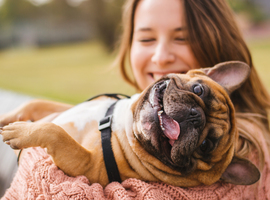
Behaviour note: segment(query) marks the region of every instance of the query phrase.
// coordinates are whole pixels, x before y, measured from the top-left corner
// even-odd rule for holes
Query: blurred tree
[[[122,11],[122,7],[124,0],[92,0],[91,2],[93,6],[92,9],[94,19],[96,27],[97,27],[98,35],[101,40],[107,46],[109,51],[113,50],[115,46],[115,44],[119,37],[120,33],[120,24]]]
[[[7,0],[0,8],[0,27],[2,31],[3,37],[2,41],[7,44],[1,45],[0,43],[0,47],[3,46],[8,46],[10,42],[10,44],[12,44],[16,43],[16,34],[15,27],[16,29],[16,24],[20,24],[23,20],[26,17],[30,18],[30,16],[33,16],[36,12],[33,5],[26,1]]]
[[[248,16],[250,21],[254,24],[258,24],[268,19],[268,17],[267,15],[260,6],[256,0],[228,0],[229,3],[233,10],[237,13],[244,13]]]
[[[85,35],[87,31],[92,34],[87,38],[92,38],[94,37],[100,39],[110,52],[114,47],[115,43],[118,39],[120,32],[121,11],[124,0],[87,0],[83,1],[79,4],[72,4],[66,0],[53,0],[41,6],[37,6],[33,4],[32,0],[6,0],[4,4],[0,8],[0,29],[1,33],[0,38],[0,47],[2,42],[12,41],[11,44],[26,37],[29,39],[31,33],[35,38],[33,40],[38,41],[38,44],[49,44],[56,42],[73,41],[73,39],[68,39],[68,37],[80,37],[77,35],[82,34],[81,38],[87,39]],[[6,37],[3,36],[3,29],[7,30],[7,26],[9,30],[5,32]],[[79,33],[83,29],[85,33]],[[5,37],[14,38],[9,40]],[[65,30],[60,31],[61,27]],[[52,36],[57,34],[59,36]],[[61,38],[60,34],[63,34]]]

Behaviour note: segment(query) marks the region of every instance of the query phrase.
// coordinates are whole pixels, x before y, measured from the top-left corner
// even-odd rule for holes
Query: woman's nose
[[[151,59],[153,63],[154,63],[160,67],[163,67],[169,64],[174,62],[175,60],[175,56],[173,52],[171,52],[171,49],[167,46],[169,45],[164,44],[160,44],[156,46],[154,53]]]

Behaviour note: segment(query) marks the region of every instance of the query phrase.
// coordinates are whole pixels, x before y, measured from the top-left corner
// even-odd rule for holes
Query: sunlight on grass
[[[257,40],[251,41],[248,43],[250,48],[254,64],[258,72],[258,73],[269,92],[270,92],[270,37],[269,39]]]
[[[129,87],[121,80],[119,72],[115,69],[111,70],[110,65],[113,60],[113,56],[106,53],[106,52],[98,42],[89,42],[87,43],[75,44],[44,48],[40,49],[11,49],[6,51],[0,52],[0,67],[1,71],[0,76],[0,87],[6,89],[33,95],[37,97],[43,97],[74,103],[80,102],[94,95],[101,93],[110,92],[108,93],[119,92],[129,94],[134,93],[134,90]]]
[[[113,69],[109,68],[113,60],[114,56],[107,53],[103,47],[97,42],[85,42],[87,43],[73,44],[38,49],[11,49],[0,52],[0,88],[11,90],[42,98],[46,98],[73,103],[78,103],[83,101],[94,95],[102,93],[113,93],[118,92],[130,95],[136,92],[121,79],[118,69]],[[259,74],[266,86],[270,91],[270,69],[269,65],[270,61],[270,39],[258,40],[249,41],[248,44],[252,53],[254,62]]]

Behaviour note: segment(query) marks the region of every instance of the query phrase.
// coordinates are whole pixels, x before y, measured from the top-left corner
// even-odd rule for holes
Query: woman
[[[167,1],[168,2],[151,0],[143,1],[133,0],[126,3],[123,19],[123,24],[124,30],[117,62],[118,61],[124,79],[139,91],[145,88],[155,80],[168,73],[186,73],[189,69],[213,66],[218,63],[226,61],[235,60],[246,62],[251,68],[251,73],[249,78],[244,85],[232,94],[231,97],[237,112],[239,118],[246,118],[252,121],[263,129],[264,136],[269,146],[270,144],[269,122],[267,116],[267,111],[270,107],[269,95],[262,84],[254,67],[250,53],[234,20],[232,11],[224,0],[212,1],[183,0]],[[246,133],[242,136],[246,137],[241,153],[247,153],[250,149],[249,142],[254,143],[262,154],[259,143],[256,140],[256,136],[247,129]],[[126,60],[129,60],[134,76],[133,80],[127,73],[127,65]]]
[[[260,182],[252,186],[236,186],[228,184],[218,183],[211,186],[204,186],[186,189],[174,187],[160,183],[147,183],[137,180],[129,179],[120,184],[112,183],[107,186],[104,191],[97,184],[87,185],[85,179],[75,178],[71,179],[57,172],[60,179],[52,180],[48,174],[44,175],[25,176],[26,169],[20,169],[14,180],[18,182],[23,178],[27,179],[26,184],[35,183],[32,179],[36,179],[41,186],[35,188],[41,198],[43,191],[48,196],[64,194],[70,194],[71,187],[84,189],[71,194],[76,196],[86,195],[85,190],[90,197],[99,199],[104,198],[126,199],[131,197],[138,199],[150,198],[155,199],[199,199],[204,198],[223,199],[270,199],[270,176],[268,172],[270,168],[269,147],[269,132],[267,114],[270,105],[269,96],[260,81],[253,65],[250,53],[236,25],[232,13],[225,0],[127,0],[123,17],[123,26],[124,30],[117,61],[120,65],[123,77],[139,91],[144,89],[155,80],[168,73],[184,73],[193,68],[208,67],[224,61],[237,60],[243,61],[249,64],[251,68],[251,73],[250,77],[243,86],[232,94],[232,100],[236,108],[238,126],[240,134],[240,142],[237,149],[239,154],[246,156],[259,165],[262,175]],[[48,101],[37,100],[22,107],[12,114],[4,116],[3,124],[20,119],[29,120],[30,112],[34,121],[51,113],[60,112],[71,106]],[[26,166],[26,159],[28,159],[28,166],[33,170],[43,166],[50,167],[52,164],[46,154],[27,151],[29,153],[21,156],[22,165]],[[15,193],[19,183],[14,183],[4,197],[8,198]],[[34,109],[35,105],[45,104],[51,108],[45,111]],[[134,76],[130,77],[127,72],[130,64]],[[57,169],[45,168],[52,171]],[[29,158],[34,159],[32,163]],[[37,156],[42,157],[37,160]]]

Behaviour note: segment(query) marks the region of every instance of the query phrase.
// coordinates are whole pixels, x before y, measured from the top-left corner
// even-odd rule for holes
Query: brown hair
[[[251,68],[251,73],[249,78],[240,89],[236,90],[231,96],[237,112],[257,113],[261,116],[259,120],[266,130],[265,136],[269,137],[269,127],[267,115],[267,111],[270,107],[270,99],[266,90],[260,80],[253,64],[250,52],[237,26],[230,8],[225,0],[182,0],[184,8],[184,16],[186,24],[189,43],[192,51],[201,67],[209,67],[221,62],[235,60],[246,62]],[[130,50],[132,42],[135,12],[137,5],[140,0],[127,0],[127,1],[124,7],[123,18],[123,33],[117,60],[122,74],[125,80],[136,88],[138,89],[136,82],[127,72]]]

